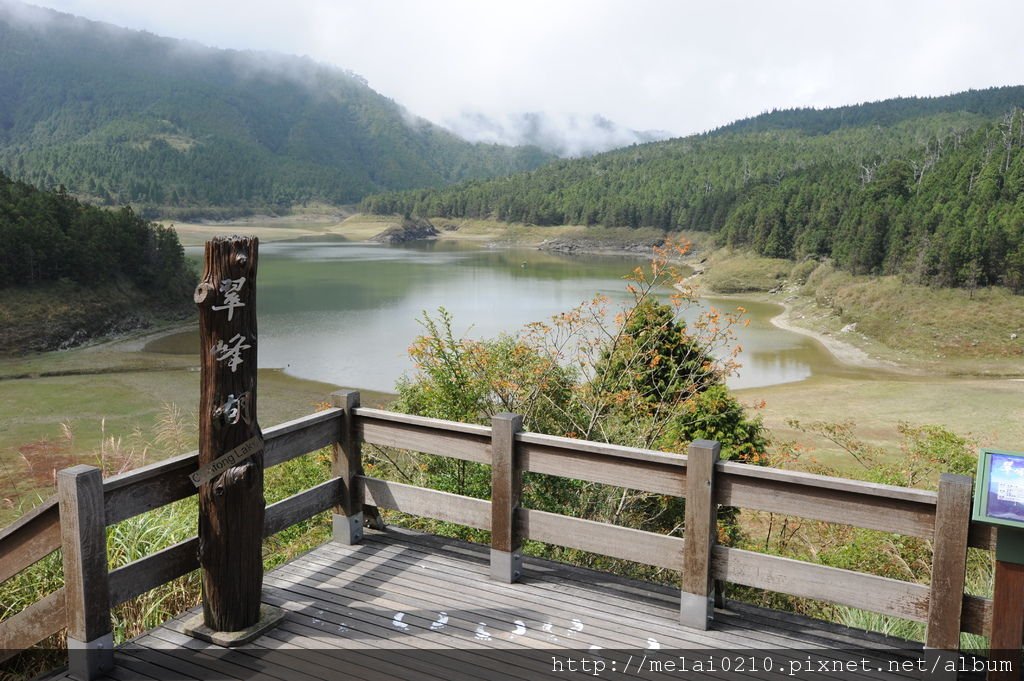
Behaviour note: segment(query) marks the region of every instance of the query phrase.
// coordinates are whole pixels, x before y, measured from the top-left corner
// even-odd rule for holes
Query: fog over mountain
[[[102,204],[131,204],[159,214],[208,214],[215,209],[233,211],[276,210],[310,202],[347,203],[380,190],[437,186],[460,180],[497,176],[534,168],[553,157],[538,149],[469,143],[369,87],[366,79],[346,69],[305,57],[251,51],[225,50],[120,27],[5,0],[0,0],[0,171],[45,189],[62,186],[77,196]]]
[[[463,111],[460,116],[443,121],[443,125],[461,137],[472,142],[494,143],[512,146],[532,145],[563,157],[577,157],[586,156],[626,146],[667,139],[673,136],[671,132],[662,130],[635,130],[618,124],[600,115],[558,114],[539,112],[512,113],[496,116],[489,116],[481,112]]]

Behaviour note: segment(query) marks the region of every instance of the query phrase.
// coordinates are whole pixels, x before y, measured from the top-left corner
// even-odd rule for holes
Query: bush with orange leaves
[[[683,452],[692,439],[705,438],[721,441],[725,458],[758,462],[767,448],[767,435],[758,417],[752,417],[728,390],[724,380],[738,368],[733,328],[738,322],[737,315],[702,308],[674,263],[687,251],[688,244],[670,244],[656,250],[649,267],[639,267],[627,278],[631,301],[616,311],[602,295],[546,322],[531,323],[520,334],[482,341],[454,337],[451,316],[445,309],[421,319],[425,330],[409,349],[417,371],[399,383],[397,410],[431,417],[487,424],[493,414],[507,411],[522,414],[526,430],[637,447]],[[681,522],[680,508],[668,498],[613,491],[603,486],[538,479],[528,480],[524,494],[535,508],[565,512],[566,504],[586,517],[671,531]],[[487,468],[438,458],[420,466],[428,485],[456,493],[487,497],[491,476]]]

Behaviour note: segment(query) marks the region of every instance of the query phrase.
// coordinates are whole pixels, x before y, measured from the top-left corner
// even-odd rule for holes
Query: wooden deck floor
[[[919,679],[921,672],[888,673],[890,659],[902,664],[913,658],[905,643],[776,612],[735,604],[717,611],[712,629],[703,633],[677,625],[678,591],[543,561],[527,561],[521,584],[502,585],[489,580],[487,548],[398,530],[381,533],[368,531],[364,543],[353,547],[327,544],[265,575],[264,602],[285,608],[284,623],[246,647],[227,650],[184,636],[181,625],[191,612],[122,646],[116,653],[117,668],[108,677],[118,681],[157,679],[325,679],[415,679],[565,678],[572,675],[568,660],[606,665],[601,676],[619,678],[644,665],[640,678],[880,678]],[[774,673],[753,675],[655,673],[673,660],[676,672],[697,660],[748,657],[753,654],[760,667],[770,655]],[[826,661],[832,669],[863,657],[862,651],[870,651],[871,671],[854,674],[819,673],[818,660]],[[795,662],[801,665],[799,675],[788,675]]]

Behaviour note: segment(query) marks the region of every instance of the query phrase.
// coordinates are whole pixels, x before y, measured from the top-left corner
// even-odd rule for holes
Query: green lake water
[[[623,278],[644,260],[620,256],[566,256],[525,249],[489,248],[472,243],[441,241],[392,246],[351,243],[273,243],[261,244],[257,286],[260,367],[283,368],[290,375],[371,390],[392,391],[397,378],[412,368],[406,349],[422,328],[416,320],[442,305],[453,314],[455,334],[490,338],[502,332],[514,332],[529,322],[546,320],[600,293],[621,304],[629,297]],[[749,326],[737,330],[742,368],[729,384],[738,389],[804,380],[813,375],[849,374],[853,370],[839,364],[819,343],[802,335],[778,329],[769,322],[782,308],[772,304],[729,298],[703,301],[722,310],[746,307]],[[198,353],[196,330],[164,337],[150,343],[145,349],[153,352]],[[191,248],[188,255],[198,260],[201,251]]]

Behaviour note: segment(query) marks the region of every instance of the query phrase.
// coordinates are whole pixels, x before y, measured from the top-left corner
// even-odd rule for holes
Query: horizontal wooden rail
[[[194,536],[109,572],[111,608],[200,568],[198,556],[199,543],[198,536]]]
[[[198,555],[198,537],[194,536],[112,571],[110,577],[111,606],[117,605],[199,568]],[[264,537],[268,537],[331,507],[340,501],[341,480],[333,479],[291,496],[267,507],[264,523]]]
[[[567,547],[672,570],[679,570],[683,561],[683,538],[676,537],[535,510],[519,508],[517,515],[524,538],[559,546]]]
[[[460,524],[479,529],[490,530],[491,514],[490,501],[363,476],[359,476],[359,480],[364,486],[366,503],[381,508],[395,510],[413,515]]]
[[[65,606],[65,590],[60,588],[11,617],[0,623],[0,662],[16,654],[18,650],[30,647],[65,628],[67,621]]]
[[[517,437],[522,468],[524,472],[539,473],[612,485],[636,490],[680,496],[685,487],[686,456],[662,453],[660,457],[638,458],[620,455],[613,446],[582,448],[575,446],[576,440],[523,434]],[[589,445],[597,444],[580,442]]]
[[[761,479],[737,475],[734,467],[716,477],[716,501],[720,504],[858,527],[927,538],[931,537],[934,530],[935,508],[934,495],[930,502],[878,496],[869,483],[844,489],[814,487],[799,479]]]
[[[481,426],[408,415],[361,407],[355,410],[357,435],[364,443],[410,450],[480,463],[491,463],[490,443],[490,427]]]
[[[766,554],[731,548],[716,546],[713,550],[712,574],[714,578],[737,584],[844,605],[883,614],[922,622],[927,620],[929,590],[926,585],[907,582]]]
[[[40,560],[60,546],[59,508],[55,495],[24,515],[12,524],[0,531],[0,582],[5,581],[27,567]]]
[[[342,480],[334,478],[304,491],[291,496],[267,507],[264,522],[264,537],[268,537],[326,510],[331,508],[341,502],[343,491]]]
[[[992,616],[992,599],[971,595],[964,595],[961,630],[965,632],[981,635],[989,635]]]

